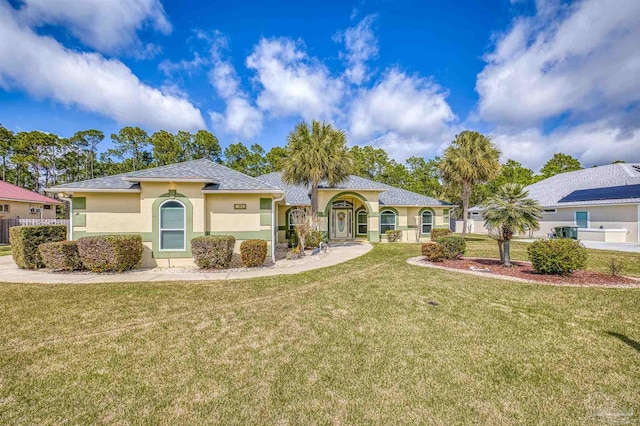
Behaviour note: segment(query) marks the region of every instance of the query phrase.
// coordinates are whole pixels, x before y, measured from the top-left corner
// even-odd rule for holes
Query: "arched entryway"
[[[371,208],[369,202],[362,195],[351,192],[336,194],[327,204],[325,210],[325,214],[328,220],[328,235],[331,240],[345,240],[359,238],[368,238],[370,215]]]

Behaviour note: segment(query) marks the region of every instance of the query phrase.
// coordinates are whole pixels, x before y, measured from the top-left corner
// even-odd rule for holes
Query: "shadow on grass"
[[[640,352],[640,342],[638,342],[634,340],[629,338],[625,335],[619,333],[613,332],[606,332],[611,336],[613,336],[637,351]]]

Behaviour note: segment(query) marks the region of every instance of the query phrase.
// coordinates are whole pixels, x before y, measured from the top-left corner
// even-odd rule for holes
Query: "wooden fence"
[[[9,228],[15,226],[26,226],[49,225],[64,225],[69,226],[69,219],[19,219],[16,218],[12,219],[0,219],[0,244],[9,244]]]

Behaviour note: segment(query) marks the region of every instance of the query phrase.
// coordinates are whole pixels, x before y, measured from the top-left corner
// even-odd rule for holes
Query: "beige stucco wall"
[[[10,200],[0,200],[0,204],[9,204],[9,213],[4,213],[0,212],[0,219],[10,219],[14,218],[29,219],[56,219],[56,204],[50,204],[51,208],[49,209],[44,209],[44,204],[40,203],[36,203],[22,202]],[[31,208],[42,208],[42,215],[39,213],[31,213]]]
[[[607,229],[627,229],[623,241],[619,233],[612,233],[607,237],[595,232],[582,232],[579,237],[587,240],[602,241],[606,239],[611,242],[616,241],[623,242],[638,242],[638,233],[639,219],[638,204],[629,204],[625,205],[591,206],[577,207],[562,207],[556,208],[556,213],[544,213],[540,225],[540,229],[534,233],[534,237],[547,237],[557,226],[576,226],[575,213],[579,211],[585,211],[589,213],[589,229],[597,229],[601,227]],[[480,215],[473,218],[473,233],[486,233],[482,216]],[[457,225],[457,229],[461,229],[461,225]]]

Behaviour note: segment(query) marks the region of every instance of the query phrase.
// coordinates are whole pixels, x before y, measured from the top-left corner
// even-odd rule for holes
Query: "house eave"
[[[46,188],[44,192],[53,192],[58,193],[73,194],[74,192],[87,193],[139,193],[142,191],[139,189],[117,189],[95,188],[54,188]]]
[[[204,178],[177,178],[155,177],[124,177],[120,179],[128,182],[171,182],[194,183],[218,183],[212,179]]]

